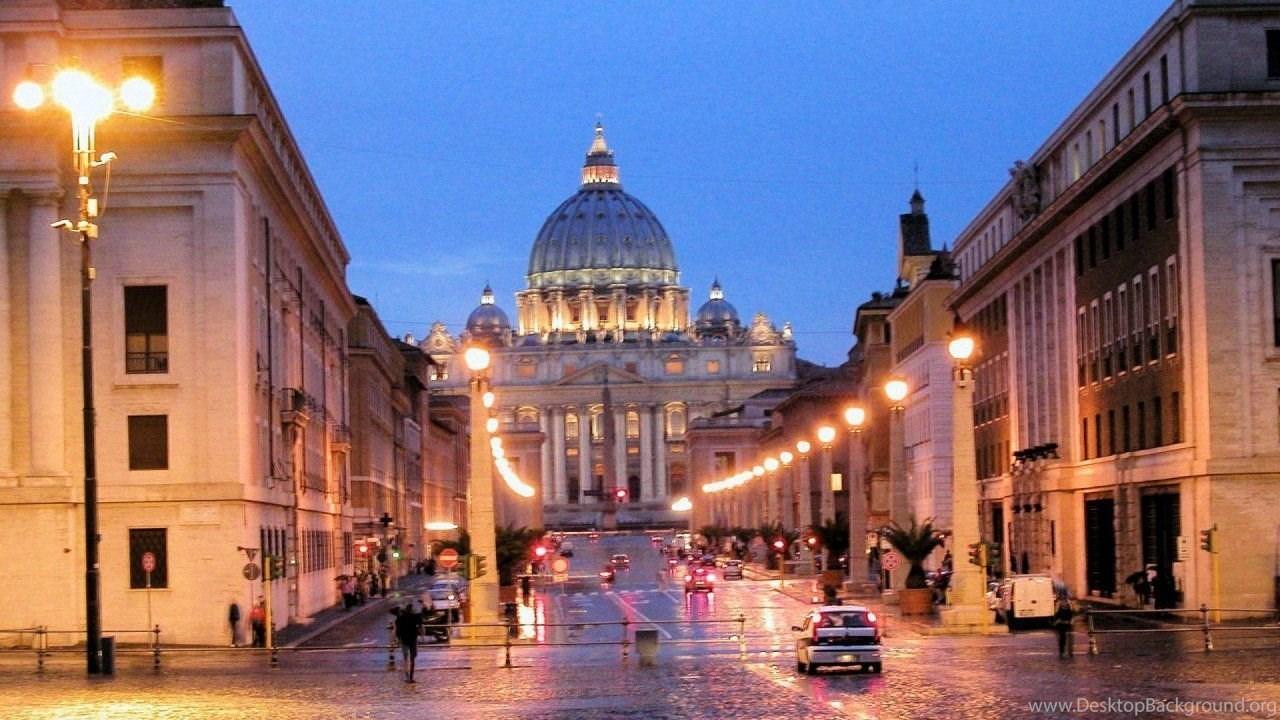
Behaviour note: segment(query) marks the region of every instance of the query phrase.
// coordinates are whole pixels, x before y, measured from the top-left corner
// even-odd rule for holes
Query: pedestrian
[[[1060,595],[1057,600],[1052,622],[1057,638],[1059,658],[1064,658],[1073,656],[1073,637],[1072,633],[1073,613],[1069,598]]]
[[[395,616],[394,627],[397,639],[401,649],[402,661],[405,668],[405,681],[409,683],[415,683],[414,677],[419,636],[421,631],[423,619],[422,613],[417,610],[413,602],[402,608],[397,607],[389,611]]]
[[[386,597],[388,586],[388,581],[387,572],[385,567],[379,570],[379,586],[380,592],[376,591],[374,592],[382,597]]]
[[[425,566],[425,574],[429,576],[435,576],[436,564],[434,556],[429,556],[426,561]]]
[[[265,647],[266,627],[265,601],[263,597],[259,596],[258,600],[251,610],[249,618],[250,619],[252,635],[252,645],[255,647]]]
[[[233,600],[230,605],[228,613],[228,618],[230,626],[231,638],[231,647],[238,647],[237,642],[238,623],[241,618],[241,612],[237,603]]]
[[[370,597],[375,597],[379,595],[379,575],[371,575],[370,580]]]

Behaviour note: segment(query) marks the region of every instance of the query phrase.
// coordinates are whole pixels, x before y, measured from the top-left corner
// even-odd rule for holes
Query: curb
[[[365,615],[376,609],[386,609],[390,604],[402,598],[407,594],[417,594],[423,590],[425,587],[410,587],[396,588],[388,596],[369,601],[364,606],[349,612],[344,613],[326,622],[309,624],[307,630],[298,637],[281,646],[283,648],[295,648],[345,623]]]

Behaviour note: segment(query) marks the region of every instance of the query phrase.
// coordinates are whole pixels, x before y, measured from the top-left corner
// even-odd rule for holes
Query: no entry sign
[[[459,556],[456,550],[451,548],[447,548],[439,553],[437,557],[437,561],[444,569],[449,570],[457,566],[459,560]]]
[[[900,565],[900,557],[895,551],[889,551],[884,554],[881,565],[882,564],[883,569],[892,571]]]

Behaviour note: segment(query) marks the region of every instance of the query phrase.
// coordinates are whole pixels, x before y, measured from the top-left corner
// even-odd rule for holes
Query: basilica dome
[[[529,288],[654,284],[667,285],[676,283],[678,270],[671,241],[658,218],[640,201],[622,190],[612,152],[605,143],[602,125],[596,124],[594,140],[586,156],[580,189],[551,213],[538,233],[530,255],[528,277]]]
[[[471,337],[498,339],[512,328],[506,314],[496,303],[492,289],[487,284],[482,292],[481,303],[469,315],[466,324],[467,332]]]
[[[739,316],[735,307],[724,298],[723,290],[717,279],[713,283],[711,287],[708,300],[698,310],[695,317],[695,326],[701,335],[731,334],[738,330],[741,325]]]

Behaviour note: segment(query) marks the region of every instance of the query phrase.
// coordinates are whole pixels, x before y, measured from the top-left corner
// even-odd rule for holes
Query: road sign
[[[884,570],[894,570],[900,565],[900,557],[895,551],[888,551],[884,554],[881,565]]]
[[[569,568],[569,561],[563,557],[558,557],[551,563],[551,569],[554,574],[564,574],[568,572]]]
[[[260,571],[257,564],[250,562],[245,565],[242,570],[242,573],[246,580],[255,581],[260,577]]]
[[[154,553],[148,551],[143,553],[141,557],[141,566],[144,572],[149,573],[154,572],[156,567],[156,558]]]
[[[457,551],[451,548],[447,548],[441,551],[437,557],[437,561],[445,570],[450,570],[457,566],[459,561],[459,556]]]

